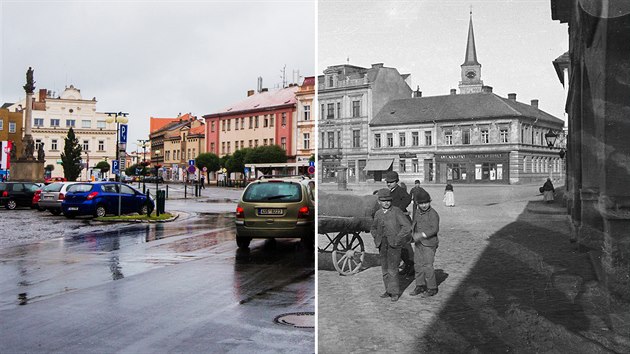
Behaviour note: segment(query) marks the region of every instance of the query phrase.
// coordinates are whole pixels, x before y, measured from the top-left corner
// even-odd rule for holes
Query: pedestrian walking
[[[387,187],[390,189],[392,198],[392,205],[398,207],[407,217],[411,223],[411,218],[407,208],[412,199],[411,195],[406,192],[406,187],[399,185],[399,176],[397,172],[393,171],[388,171],[386,174],[386,179]],[[414,261],[413,250],[410,244],[405,243],[402,251],[401,258],[404,263],[404,267],[400,274],[407,275],[413,275],[414,271]]]
[[[541,187],[543,195],[543,201],[547,203],[554,201],[554,197],[555,189],[552,183],[550,178],[547,178],[547,179],[543,186]]]
[[[200,181],[200,188],[205,189],[205,183],[204,185],[205,179],[206,178],[202,175],[201,174]]]
[[[414,183],[414,187],[411,189],[410,194],[412,197],[413,203],[412,214],[412,216],[414,211],[418,208],[418,198],[420,191],[424,191],[426,192],[420,185],[420,180],[416,179]]]
[[[380,298],[385,298],[389,297],[394,302],[398,300],[400,296],[400,290],[398,268],[401,258],[401,251],[404,243],[408,244],[410,240],[411,224],[408,217],[397,207],[393,205],[391,192],[387,187],[379,190],[377,194],[379,203],[381,208],[375,213],[370,232],[374,238],[375,245],[379,250],[379,254],[385,291]]]
[[[453,188],[452,184],[448,183],[447,184],[445,188],[443,200],[446,207],[452,207],[456,204],[455,203]]]
[[[438,247],[439,217],[438,213],[431,207],[431,197],[426,191],[420,193],[419,200],[419,208],[414,213],[414,219],[412,225],[412,236],[414,247],[416,281],[416,285],[414,289],[410,294],[412,296],[420,295],[424,297],[434,296],[438,292],[438,288],[435,275],[434,262],[436,251]]]

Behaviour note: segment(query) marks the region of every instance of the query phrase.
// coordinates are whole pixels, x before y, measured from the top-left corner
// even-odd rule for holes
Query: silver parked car
[[[56,215],[60,215],[62,211],[62,203],[65,197],[66,191],[69,186],[78,182],[55,182],[43,187],[38,204],[40,209],[45,209],[49,210],[52,214]]]

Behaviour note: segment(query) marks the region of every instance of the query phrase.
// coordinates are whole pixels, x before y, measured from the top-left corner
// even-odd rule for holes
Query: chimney
[[[45,89],[40,89],[39,92],[39,97],[38,101],[41,102],[45,102],[47,94],[47,90]]]
[[[385,64],[381,63],[374,63],[376,64],[372,64],[372,68],[375,69],[379,68],[383,68],[383,65]]]
[[[422,93],[419,89],[419,86],[417,86],[417,90],[414,93],[413,97],[422,97]]]
[[[482,92],[485,93],[492,93],[493,89],[491,86],[482,86]]]
[[[247,97],[249,97],[253,95],[254,95],[255,91],[253,90],[248,90],[247,93]]]
[[[535,108],[539,108],[538,107],[539,100],[537,99],[532,99],[531,102],[531,106]]]
[[[508,93],[508,99],[513,100],[511,101],[516,101],[516,93]]]
[[[262,77],[258,77],[257,82],[257,91],[258,93],[262,92]]]
[[[456,95],[456,89],[450,89],[450,94],[452,95]]]

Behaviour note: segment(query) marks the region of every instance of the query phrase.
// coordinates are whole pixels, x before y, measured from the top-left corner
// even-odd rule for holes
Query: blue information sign
[[[313,161],[309,161],[309,166],[315,166],[315,162]]]
[[[119,128],[119,138],[120,144],[126,144],[127,140],[128,129],[128,125],[126,124],[121,124]]]
[[[195,165],[195,161],[194,159],[190,159],[188,162],[189,167],[190,166],[194,166]]]
[[[119,173],[119,161],[117,160],[113,160],[112,163],[112,173],[116,175],[120,174]]]

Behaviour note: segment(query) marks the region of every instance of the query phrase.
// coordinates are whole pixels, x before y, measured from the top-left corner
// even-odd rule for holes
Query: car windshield
[[[45,192],[59,192],[63,186],[63,184],[61,183],[55,182],[57,183],[52,183],[44,187],[42,191]]]
[[[255,183],[250,185],[244,193],[243,197],[243,201],[250,202],[299,202],[302,198],[302,194],[300,185],[296,183],[286,182],[269,182],[267,183]]]
[[[92,190],[93,186],[94,185],[88,184],[73,184],[67,188],[67,192],[80,192],[78,193],[84,192],[88,192]]]

